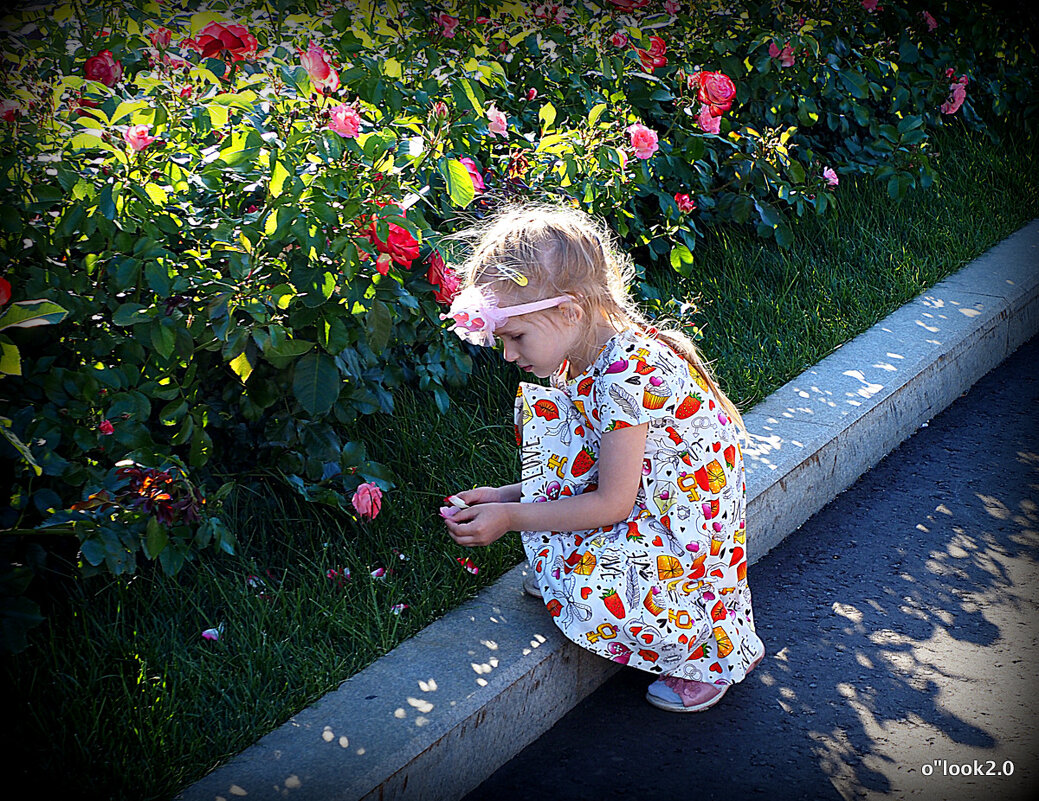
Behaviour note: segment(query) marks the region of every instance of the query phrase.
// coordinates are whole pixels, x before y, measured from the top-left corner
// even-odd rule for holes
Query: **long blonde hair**
[[[728,415],[746,435],[745,425],[738,409],[719,387],[715,377],[689,337],[665,320],[650,321],[636,305],[628,290],[637,273],[629,256],[619,248],[613,231],[602,221],[574,207],[538,202],[511,204],[452,237],[467,240],[472,248],[461,269],[463,288],[474,285],[488,286],[505,306],[557,295],[570,295],[589,320],[586,337],[577,356],[591,362],[596,320],[604,320],[622,328],[630,324],[670,346],[699,372]],[[559,313],[557,308],[531,314],[531,316]]]

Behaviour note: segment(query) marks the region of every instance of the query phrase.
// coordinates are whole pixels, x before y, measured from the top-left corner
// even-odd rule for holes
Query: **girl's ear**
[[[583,319],[584,311],[580,305],[573,301],[567,301],[561,305],[561,310],[567,323],[572,324],[578,324]]]

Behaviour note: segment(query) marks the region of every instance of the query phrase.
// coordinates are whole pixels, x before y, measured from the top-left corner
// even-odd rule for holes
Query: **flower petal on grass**
[[[479,569],[471,558],[465,557],[467,558],[456,558],[456,560],[465,570],[474,575],[479,574]]]
[[[204,630],[201,634],[202,638],[208,641],[218,641],[223,633],[224,629],[224,623],[220,623],[217,627]]]

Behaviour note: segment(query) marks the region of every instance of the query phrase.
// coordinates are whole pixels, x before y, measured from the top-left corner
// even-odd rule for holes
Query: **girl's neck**
[[[626,327],[622,322],[611,319],[603,319],[596,326],[594,332],[588,340],[589,344],[587,352],[580,356],[576,355],[567,359],[567,380],[572,379],[586,371],[599,355],[606,344],[620,331]]]

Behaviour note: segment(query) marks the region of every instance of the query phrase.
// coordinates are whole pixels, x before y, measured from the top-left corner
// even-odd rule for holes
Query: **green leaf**
[[[329,411],[338,399],[342,382],[334,361],[328,356],[318,351],[314,351],[302,357],[296,364],[293,382],[293,394],[311,417],[321,417]]]
[[[144,305],[139,303],[124,303],[119,306],[112,315],[112,321],[114,325],[123,327],[145,322],[150,318],[140,313],[148,308]]]
[[[231,368],[239,377],[243,383],[247,382],[253,370],[253,366],[249,361],[247,354],[243,352],[229,362]]]
[[[61,323],[69,312],[59,305],[48,300],[40,299],[41,300],[20,301],[9,306],[0,316],[0,330],[11,328],[28,328]]]
[[[557,116],[557,111],[552,103],[546,102],[539,111],[538,117],[542,127],[542,131],[546,131],[552,128]]]
[[[471,176],[465,165],[456,159],[441,158],[438,164],[438,168],[445,181],[449,197],[453,204],[461,208],[467,207],[475,197],[475,191]]]
[[[782,223],[782,215],[776,208],[763,201],[755,201],[755,206],[757,209],[762,223],[774,229]]]
[[[670,264],[674,270],[685,277],[689,277],[692,272],[692,267],[694,259],[692,252],[683,244],[678,244],[673,246],[670,252]]]
[[[868,83],[865,77],[860,73],[854,70],[846,69],[839,73],[840,79],[852,96],[858,99],[863,99],[867,97],[868,93]]]
[[[269,185],[269,191],[272,197],[277,197],[282,193],[285,182],[290,176],[290,172],[285,166],[282,161],[278,160],[275,164],[271,174]]]
[[[370,347],[376,353],[380,353],[386,349],[392,332],[392,313],[386,303],[376,300],[366,315],[366,333]]]
[[[172,355],[176,342],[176,335],[172,326],[162,324],[161,320],[155,319],[152,324],[151,329],[151,343],[153,347],[163,358],[167,359]]]
[[[90,539],[82,542],[80,546],[81,553],[85,560],[91,565],[96,567],[102,563],[107,555],[107,551],[104,544],[95,539]]]
[[[21,454],[23,458],[33,469],[34,473],[38,476],[42,474],[42,469],[37,463],[29,449],[11,429],[12,421],[8,418],[0,416],[0,434]]]
[[[0,373],[8,375],[22,375],[20,354],[18,349],[13,343],[0,341]]]
[[[589,126],[595,126],[602,114],[607,108],[607,103],[598,103],[589,111],[587,119]]]
[[[279,345],[271,347],[263,352],[263,356],[278,369],[285,369],[299,357],[308,352],[314,347],[314,343],[301,340],[287,340]]]
[[[145,553],[149,559],[155,559],[167,546],[169,539],[166,529],[155,517],[150,517],[148,521],[144,546]]]

